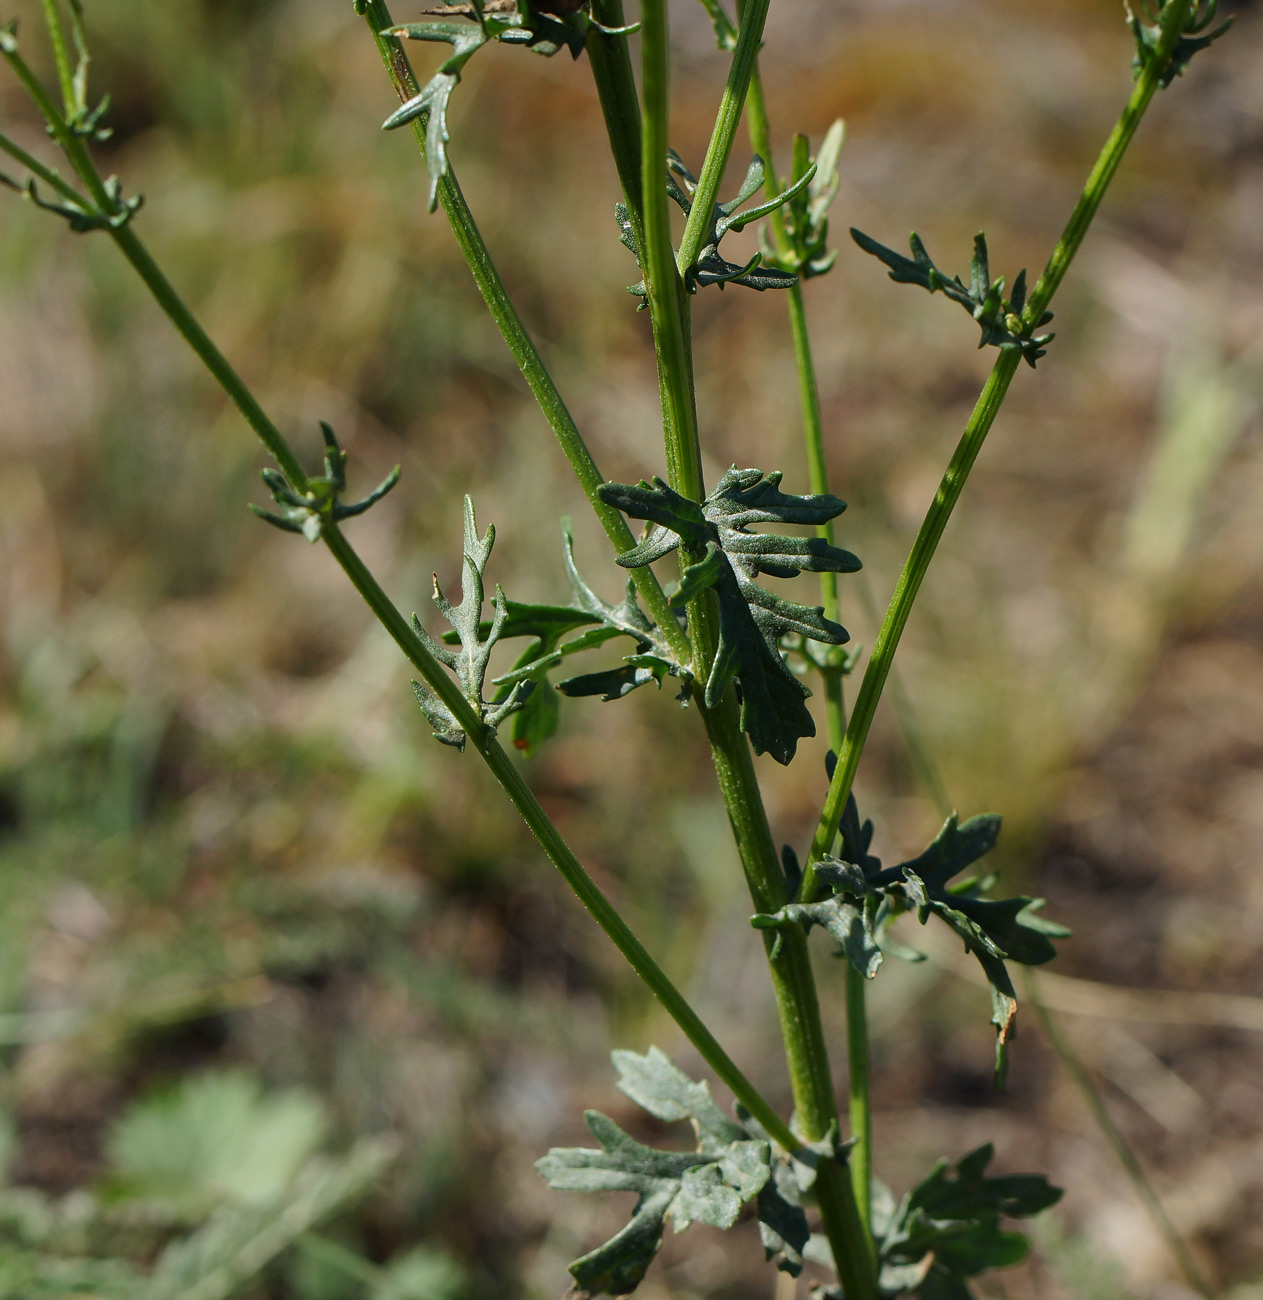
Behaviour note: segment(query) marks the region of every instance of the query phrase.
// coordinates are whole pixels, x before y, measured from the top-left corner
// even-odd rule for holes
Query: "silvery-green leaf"
[[[625,1294],[639,1284],[659,1247],[668,1218],[680,1232],[696,1221],[724,1229],[736,1223],[742,1204],[755,1198],[777,1208],[789,1239],[790,1251],[800,1236],[791,1207],[784,1209],[765,1190],[780,1163],[764,1135],[727,1117],[714,1102],[705,1083],[694,1082],[655,1047],[644,1055],[619,1050],[613,1054],[621,1091],[661,1120],[692,1122],[698,1146],[693,1152],[659,1151],[635,1141],[608,1117],[589,1111],[584,1118],[601,1147],[553,1149],[535,1167],[552,1187],[562,1190],[635,1192],[638,1198],[629,1223],[604,1245],[573,1262],[569,1270],[584,1294]]]

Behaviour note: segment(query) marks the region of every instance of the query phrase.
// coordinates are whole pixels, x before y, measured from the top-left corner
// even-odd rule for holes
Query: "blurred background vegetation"
[[[546,1191],[530,1166],[549,1146],[582,1142],[581,1108],[596,1105],[643,1134],[646,1120],[613,1091],[607,1051],[657,1043],[697,1074],[696,1061],[563,888],[476,762],[432,742],[399,657],[324,553],[257,523],[259,449],[104,238],[79,238],[10,196],[0,208],[0,623],[0,1294],[139,1294],[135,1273],[175,1234],[158,1294],[328,1300],[555,1296],[622,1207]],[[1037,373],[1021,375],[928,582],[858,787],[884,857],[920,848],[949,806],[1005,814],[1000,867],[1076,932],[1043,990],[1206,1273],[1234,1300],[1263,1296],[1263,748],[1263,23],[1241,0],[1237,30],[1158,101],[1058,302],[1057,341]],[[317,419],[330,420],[351,452],[353,490],[403,462],[403,486],[352,533],[401,606],[427,611],[430,571],[457,587],[462,492],[500,532],[493,573],[515,599],[562,597],[558,516],[574,515],[581,567],[610,596],[621,580],[456,251],[410,139],[376,130],[393,103],[375,52],[345,0],[114,0],[88,5],[95,85],[115,96],[103,165],[148,197],[139,231],[281,426],[317,461]],[[1091,0],[778,0],[763,62],[782,166],[791,134],[847,119],[834,273],[808,285],[835,488],[850,504],[840,535],[867,568],[844,586],[845,622],[865,642],[989,363],[962,314],[887,278],[843,236],[851,223],[894,245],[914,226],[942,266],[964,270],[974,230],[986,227],[996,269],[1039,268],[1127,91],[1131,42],[1117,4]],[[652,353],[612,214],[617,190],[586,65],[493,48],[474,61],[452,105],[453,160],[491,248],[607,476],[627,480],[662,468]],[[923,965],[884,970],[873,989],[879,1173],[900,1190],[937,1159],[995,1138],[1003,1166],[1044,1170],[1069,1192],[1036,1229],[1037,1254],[985,1293],[1044,1300],[1173,1300],[1190,1294],[1028,1009],[1007,1095],[993,1094],[985,993],[959,977],[951,946]],[[618,703],[569,702],[559,736],[529,763],[531,781],[581,857],[769,1096],[788,1101],[760,952],[699,728],[663,691]],[[784,302],[731,288],[696,301],[699,397],[712,476],[732,460],[805,481]],[[751,1228],[722,1237],[701,1226],[650,1273],[645,1299],[768,1296],[774,1287]],[[723,73],[703,12],[679,0],[675,147],[700,160]],[[826,785],[819,741],[787,772],[761,759],[775,834],[802,847]],[[31,150],[47,147],[16,87],[1,83],[0,119]],[[819,977],[843,1076],[840,970],[819,944]],[[248,1282],[198,1266],[215,1251],[256,1264]],[[28,58],[39,52],[37,5],[18,0]]]

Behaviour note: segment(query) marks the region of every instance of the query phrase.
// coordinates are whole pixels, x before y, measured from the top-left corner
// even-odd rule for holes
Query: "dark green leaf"
[[[1158,85],[1165,89],[1186,70],[1195,55],[1208,47],[1227,32],[1235,19],[1232,15],[1212,31],[1207,31],[1217,12],[1218,0],[1198,0],[1193,5],[1182,34],[1175,44],[1164,68],[1159,71]],[[1133,72],[1137,76],[1156,59],[1162,36],[1161,18],[1171,0],[1144,0],[1139,14],[1131,4],[1125,4],[1127,22],[1136,40],[1137,52],[1133,62]]]
[[[621,698],[641,686],[656,682],[661,686],[661,675],[651,669],[629,664],[622,667],[573,677],[557,683],[556,689],[564,695],[574,698],[597,696],[608,702]]]
[[[979,898],[980,886],[976,881],[949,888],[948,881],[994,848],[1000,827],[1000,817],[984,814],[959,825],[953,813],[924,853],[882,875],[901,874],[907,899],[915,905],[923,925],[932,912],[948,923],[978,960],[990,985],[993,1009],[992,1020],[997,1032],[996,1086],[1003,1087],[1007,1068],[1007,1048],[1017,1010],[1016,996],[1005,966],[1006,958],[1030,965],[1046,963],[1056,955],[1051,938],[1067,936],[1069,931],[1038,916],[1043,901],[1022,896],[1004,901]]]
[[[1062,1192],[1037,1175],[1012,1175],[989,1179],[985,1172],[995,1152],[989,1144],[967,1155],[954,1168],[943,1160],[907,1195],[882,1229],[879,1244],[880,1282],[885,1296],[915,1293],[923,1299],[972,1295],[964,1280],[991,1269],[1011,1266],[1025,1257],[1029,1246],[1020,1234],[1000,1229],[1000,1216],[1029,1217],[1053,1205]]]
[[[940,291],[964,308],[981,328],[980,347],[991,345],[1003,348],[1016,348],[1032,368],[1044,354],[1046,345],[1054,336],[1050,334],[1034,336],[1032,330],[1053,319],[1050,312],[1028,325],[1021,316],[1025,301],[1025,271],[1018,274],[1012,301],[1003,298],[1004,279],[989,281],[989,261],[985,237],[982,233],[976,235],[969,286],[958,277],[949,277],[933,263],[917,233],[910,234],[911,260],[853,227],[850,234],[858,246],[884,263],[893,281],[919,285],[932,293]]]
[[[845,629],[825,619],[821,608],[804,606],[775,595],[755,582],[758,576],[793,577],[803,570],[849,572],[860,568],[857,558],[819,539],[756,533],[749,526],[760,523],[820,524],[841,514],[845,503],[830,495],[794,496],[780,492],[780,475],[730,467],[705,502],[699,504],[681,496],[660,479],[635,485],[607,484],[600,489],[601,498],[635,518],[647,519],[657,526],[639,546],[617,558],[623,567],[639,567],[682,545],[693,559],[684,571],[681,588],[687,597],[713,586],[720,610],[718,647],[704,695],[712,707],[735,680],[741,697],[742,725],[758,753],[769,752],[783,764],[791,761],[799,738],[814,735],[814,723],[804,703],[810,692],[787,668],[779,650],[779,638],[791,632],[833,645],[849,639]]]

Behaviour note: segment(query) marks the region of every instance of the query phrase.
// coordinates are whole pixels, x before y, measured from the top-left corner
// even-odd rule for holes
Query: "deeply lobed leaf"
[[[883,871],[880,860],[871,854],[872,822],[861,824],[853,795],[841,820],[843,858],[825,857],[816,867],[817,880],[831,891],[826,898],[787,905],[776,912],[751,918],[757,929],[778,929],[790,925],[825,928],[854,967],[868,979],[878,972],[885,952],[918,960],[920,955],[899,949],[884,933],[892,920],[912,908],[923,925],[933,913],[954,930],[982,967],[992,994],[992,1019],[997,1035],[996,1082],[1002,1088],[1007,1066],[1007,1049],[1017,1010],[1016,996],[1006,965],[1009,960],[1026,965],[1042,965],[1057,955],[1052,940],[1068,936],[1069,930],[1039,915],[1044,900],[1023,896],[995,900],[984,896],[989,883],[972,878],[952,884],[954,878],[985,856],[997,842],[1002,819],[988,813],[960,823],[953,813],[927,848],[915,858]]]
[[[911,260],[852,227],[850,233],[857,246],[884,262],[893,281],[919,285],[932,293],[941,292],[967,310],[981,328],[980,348],[988,345],[1019,350],[1023,359],[1034,369],[1054,334],[1033,335],[1032,330],[1049,322],[1053,314],[1045,311],[1038,321],[1027,322],[1022,315],[1026,299],[1025,269],[1016,277],[1011,298],[1003,298],[1004,278],[991,282],[985,235],[976,235],[968,287],[957,277],[949,277],[933,263],[915,231],[910,236]]]
[[[601,498],[631,516],[657,525],[637,547],[617,557],[623,567],[640,567],[682,547],[688,559],[675,600],[692,599],[708,588],[716,592],[719,608],[718,648],[705,685],[705,702],[712,708],[734,682],[740,695],[742,725],[757,753],[767,752],[784,764],[792,759],[799,739],[815,735],[814,723],[804,703],[810,692],[786,665],[778,647],[781,636],[796,634],[829,644],[842,644],[850,637],[843,627],[825,618],[822,607],[808,607],[776,595],[754,581],[760,576],[793,577],[804,571],[854,572],[861,566],[855,556],[820,539],[752,532],[751,525],[761,523],[818,525],[838,516],[846,504],[829,494],[797,496],[780,491],[781,474],[731,467],[702,504],[683,497],[659,478],[634,485],[606,484],[600,489]]]
[[[766,1253],[783,1255],[781,1266],[797,1274],[809,1232],[787,1167],[758,1126],[730,1119],[715,1104],[705,1083],[694,1082],[655,1047],[644,1055],[619,1050],[612,1054],[622,1092],[653,1115],[668,1122],[691,1120],[698,1143],[693,1151],[663,1151],[640,1144],[606,1116],[591,1110],[584,1117],[600,1148],[555,1148],[535,1164],[538,1172],[556,1190],[636,1192],[638,1198],[629,1223],[607,1242],[569,1265],[579,1295],[622,1295],[636,1289],[659,1249],[668,1220],[680,1232],[695,1221],[726,1229],[736,1223],[742,1204],[755,1199]]]
[[[995,1152],[989,1143],[968,1154],[954,1166],[942,1160],[904,1198],[883,1224],[873,1223],[877,1233],[881,1288],[884,1295],[893,1296],[914,1292],[924,1300],[955,1296],[972,1297],[966,1280],[987,1270],[1014,1265],[1024,1259],[1029,1247],[1023,1235],[1000,1228],[1001,1217],[1030,1217],[1059,1201],[1062,1192],[1040,1175],[1022,1174],[989,1178],[985,1172]]]
[[[464,537],[461,604],[455,606],[443,595],[435,576],[432,601],[452,627],[458,648],[454,651],[432,638],[414,614],[413,629],[434,656],[455,672],[463,694],[492,732],[508,716],[524,705],[535,687],[532,680],[515,681],[510,690],[488,704],[483,694],[492,649],[503,634],[508,618],[508,601],[498,584],[492,601],[493,617],[488,625],[480,618],[485,595],[484,572],[494,545],[495,529],[490,525],[482,539],[478,535],[472,498],[464,497]],[[421,681],[411,683],[418,702],[440,741],[463,750],[467,736],[457,720],[433,689]]]

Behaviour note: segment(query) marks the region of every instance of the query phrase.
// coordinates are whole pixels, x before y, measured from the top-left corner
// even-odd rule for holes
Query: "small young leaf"
[[[502,635],[509,616],[507,599],[498,585],[492,602],[494,618],[485,626],[480,618],[484,597],[484,572],[494,544],[495,530],[490,525],[484,537],[479,539],[472,499],[466,495],[464,509],[464,545],[461,605],[453,606],[443,594],[435,577],[433,602],[455,631],[460,650],[452,651],[429,635],[415,615],[412,627],[434,656],[455,672],[465,697],[492,730],[527,702],[536,684],[533,680],[520,680],[490,703],[482,697],[492,649]],[[464,749],[466,734],[438,695],[426,684],[414,680],[413,690],[439,741]]]
[[[734,283],[760,291],[776,288],[787,288],[798,282],[798,274],[776,265],[763,266],[763,253],[757,253],[744,264],[731,263],[719,251],[720,242],[730,230],[741,230],[746,225],[791,202],[796,192],[809,184],[814,174],[803,177],[793,192],[783,193],[743,214],[736,210],[754,196],[763,185],[766,170],[762,159],[756,154],[736,195],[728,201],[715,203],[708,230],[696,261],[683,272],[684,284],[691,294],[704,285]],[[668,194],[686,214],[691,213],[697,180],[673,151],[669,156],[666,183]],[[641,261],[625,205],[618,205],[616,209],[621,241],[634,253],[639,267]],[[644,300],[646,291],[643,281],[629,290]],[[711,12],[723,17],[717,5]],[[712,0],[702,0],[710,10]]]
[[[538,53],[550,55],[568,47],[576,58],[583,47],[586,16],[575,14],[575,23],[562,21],[543,12],[544,7],[522,3],[510,10],[490,13],[479,2],[469,6],[453,5],[431,12],[462,15],[472,22],[437,21],[402,24],[386,30],[386,35],[414,40],[451,44],[452,52],[441,64],[429,82],[384,121],[383,130],[393,130],[425,117],[426,161],[431,180],[429,211],[437,207],[438,184],[450,169],[446,147],[450,140],[446,118],[448,105],[466,63],[484,45],[493,40],[528,46]]]
[[[341,499],[347,487],[346,470],[348,454],[340,445],[334,429],[326,422],[320,421],[325,450],[324,461],[325,474],[308,478],[305,491],[299,491],[279,470],[268,467],[260,474],[279,508],[278,512],[269,511],[250,503],[249,508],[263,520],[283,530],[302,534],[313,544],[322,537],[326,519],[336,522],[363,514],[391,491],[399,481],[402,469],[397,465],[378,486],[359,502],[344,504]]]
[[[1035,336],[1030,332],[1053,318],[1048,312],[1029,329],[1021,317],[1026,295],[1025,271],[1018,274],[1012,300],[1003,299],[1004,279],[991,282],[985,235],[976,235],[969,287],[957,277],[948,277],[933,263],[918,235],[913,231],[909,240],[913,259],[905,257],[852,227],[851,236],[858,246],[884,263],[893,281],[920,285],[932,293],[940,291],[968,311],[981,328],[979,347],[990,345],[1019,350],[1023,359],[1033,368],[1045,352],[1045,346],[1053,338],[1052,334]]]
[[[1230,16],[1213,31],[1207,31],[1217,12],[1218,0],[1198,0],[1193,5],[1182,34],[1172,49],[1170,57],[1158,77],[1158,85],[1164,90],[1187,69],[1192,58],[1224,35],[1231,26],[1235,16]],[[1155,21],[1149,23],[1125,0],[1126,20],[1136,40],[1138,50],[1131,64],[1136,77],[1156,59],[1162,36],[1161,18],[1170,0],[1158,0],[1153,15]]]

